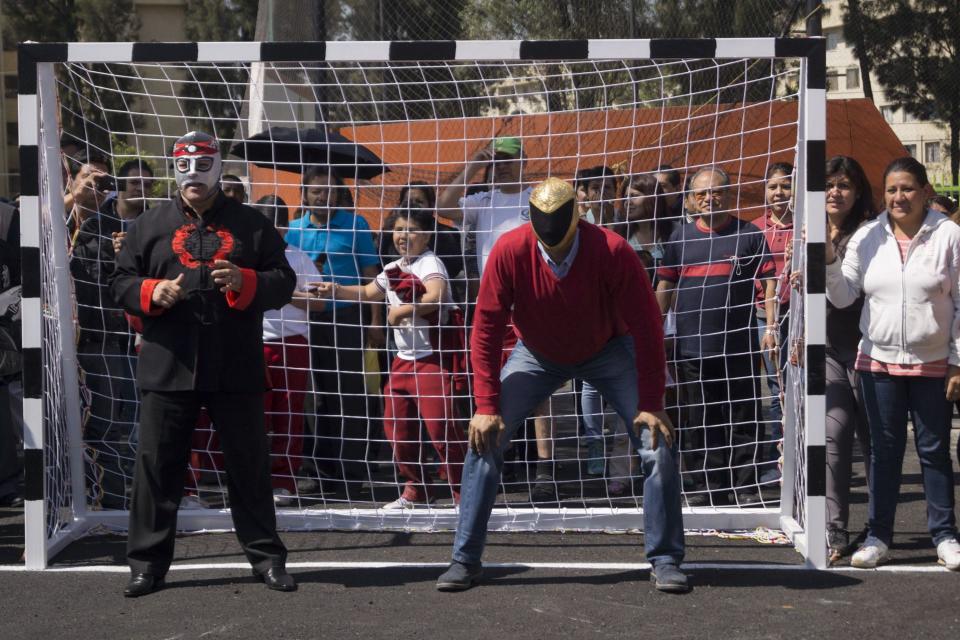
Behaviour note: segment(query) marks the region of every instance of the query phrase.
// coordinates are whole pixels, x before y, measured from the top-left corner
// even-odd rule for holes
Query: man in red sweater
[[[651,286],[640,260],[625,240],[605,229],[577,220],[574,189],[561,179],[548,178],[530,196],[530,223],[506,233],[494,246],[483,273],[470,342],[477,409],[469,428],[470,450],[464,465],[459,521],[450,568],[438,580],[437,589],[453,592],[470,588],[481,578],[481,560],[488,522],[497,494],[505,448],[526,416],[565,382],[574,378],[590,382],[613,405],[626,424],[636,427],[628,433],[643,465],[645,550],[652,567],[651,580],[662,591],[688,591],[687,577],[678,569],[684,555],[679,468],[672,424],[663,409],[665,356],[660,315]],[[501,371],[501,347],[510,316],[521,339]]]

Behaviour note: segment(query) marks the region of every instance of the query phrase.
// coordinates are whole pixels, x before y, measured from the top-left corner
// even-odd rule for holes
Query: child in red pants
[[[412,508],[416,503],[429,503],[433,500],[423,478],[419,424],[421,418],[444,468],[455,502],[459,502],[459,488],[466,447],[463,431],[454,420],[452,381],[448,353],[440,350],[441,333],[455,314],[446,268],[429,247],[436,222],[433,212],[417,209],[394,212],[392,227],[394,243],[401,258],[389,264],[375,280],[364,286],[346,286],[333,283],[316,283],[317,297],[376,302],[386,299],[389,305],[387,323],[394,328],[394,338],[398,352],[392,363],[388,382],[384,390],[384,425],[386,436],[392,443],[399,474],[406,482],[400,498],[382,507],[386,509]]]

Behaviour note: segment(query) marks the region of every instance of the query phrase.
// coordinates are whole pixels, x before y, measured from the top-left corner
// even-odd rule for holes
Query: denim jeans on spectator
[[[780,452],[776,445],[783,437],[783,406],[780,399],[781,389],[781,381],[778,377],[777,371],[784,375],[789,349],[788,345],[789,321],[787,316],[781,316],[779,323],[779,370],[775,369],[769,353],[761,350],[761,355],[767,376],[767,382],[770,392],[770,403],[766,413],[766,428],[761,432],[761,437],[768,441],[764,448],[762,459],[766,462],[776,462],[780,456]],[[760,475],[759,481],[765,483],[779,480],[780,474],[779,467],[775,464],[764,468]],[[761,342],[766,332],[766,318],[757,318],[758,334]]]
[[[608,479],[628,483],[636,469],[635,458],[632,454],[633,447],[629,445],[626,431],[621,420],[615,418],[613,429],[614,434],[612,451],[607,459],[608,465],[607,475]],[[580,393],[584,428],[584,435],[588,443],[593,442],[604,443],[604,416],[605,401],[598,390],[591,384],[584,382]]]
[[[587,382],[583,382],[581,396],[581,405],[583,413],[584,431],[584,436],[588,442],[602,441],[603,437],[603,409],[604,401],[596,387]]]
[[[927,504],[928,529],[935,545],[957,534],[954,510],[954,485],[950,446],[952,407],[945,397],[944,378],[895,376],[861,371],[860,380],[871,436],[871,463],[869,517],[870,534],[889,545],[892,539],[901,482],[902,468],[907,437],[907,418],[911,418]]]
[[[767,431],[768,436],[775,441],[783,437],[782,421],[783,415],[780,399],[781,386],[776,370],[768,352],[761,350],[761,355],[766,375],[767,382],[770,392],[770,404],[767,411],[767,419],[770,427]],[[780,331],[779,342],[779,371],[783,372],[786,365],[787,353],[786,343],[788,339],[788,318],[782,317],[779,324]],[[766,331],[766,318],[757,318],[758,338],[761,343]]]
[[[503,450],[524,420],[536,406],[568,380],[576,378],[589,382],[611,403],[626,423],[632,425],[638,406],[636,362],[632,336],[621,336],[612,340],[593,358],[575,365],[564,365],[553,363],[531,352],[522,342],[518,343],[501,373],[500,413],[505,425],[501,446],[480,456],[471,449],[466,458],[463,475],[459,522],[454,543],[453,560],[469,564],[480,562],[486,537],[488,521],[497,496],[503,462]],[[644,532],[646,559],[653,564],[680,562],[685,554],[680,496],[679,461],[676,448],[670,449],[662,444],[655,450],[650,449],[650,430],[644,429],[639,437],[630,429],[632,446],[638,450],[645,476],[644,489]]]

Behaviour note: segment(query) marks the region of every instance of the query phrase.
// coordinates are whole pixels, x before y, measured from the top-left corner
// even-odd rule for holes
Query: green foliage
[[[788,32],[793,15],[794,0],[603,0],[474,0],[465,7],[463,16],[464,38],[545,39],[696,37],[746,37],[778,35]],[[687,103],[691,94],[697,103],[734,102],[769,99],[773,88],[770,82],[757,81],[770,76],[771,64],[757,64],[748,68],[725,66],[719,69],[709,60],[675,69],[675,80],[665,82],[664,90],[669,95],[682,96],[678,103]],[[547,73],[548,107],[552,110],[568,108],[573,104],[582,109],[612,104],[635,103],[655,95],[645,95],[644,81],[671,74],[671,68],[619,74],[604,73],[603,79],[611,88],[602,86],[599,76],[577,74],[576,85],[564,78],[564,66],[550,65],[543,70]],[[709,91],[716,86],[733,87],[725,91]],[[737,84],[746,82],[746,90]]]
[[[330,74],[318,73],[314,84],[327,86],[315,87],[324,106],[322,118],[328,123],[461,117],[479,114],[478,102],[483,96],[477,69],[466,67],[449,68],[428,65],[397,65],[388,70],[379,64],[361,66],[354,71],[338,67],[336,82]],[[383,40],[452,40],[464,37],[461,16],[469,0],[330,0],[325,3],[324,28],[328,39]]]
[[[940,120],[950,128],[950,156],[953,181],[957,183],[960,166],[960,22],[960,0],[861,0],[863,49],[857,48],[855,54],[861,59],[868,59],[888,99],[907,112],[923,120]],[[848,31],[844,35],[852,39],[856,35]],[[849,11],[844,17],[849,24]]]
[[[45,41],[78,41],[79,37],[77,14],[78,10],[78,0],[0,0],[0,11],[3,17],[4,40],[8,42],[20,42],[28,40]]]
[[[140,26],[134,10],[134,0],[0,0],[7,36],[13,41],[121,41],[135,39]],[[60,92],[62,125],[63,131],[87,142],[94,147],[103,150],[109,149],[111,132],[125,139],[123,132],[133,131],[141,119],[130,114],[127,103],[133,80],[112,73],[110,91],[92,91],[86,80],[88,74],[110,73],[110,65],[74,65],[58,65],[57,79],[69,89]]]
[[[0,0],[0,11],[4,19],[5,39],[16,42],[31,40],[53,42],[98,41],[119,41],[131,39],[137,32],[140,26],[134,11],[134,0]]]
[[[405,39],[569,39],[596,38],[767,36],[788,33],[796,0],[552,0],[329,0],[324,3],[323,27],[328,39],[386,40]],[[321,89],[325,121],[365,121],[476,116],[499,102],[489,95],[491,85],[510,75],[508,70],[484,68],[482,80],[477,69],[468,65],[435,70],[426,65],[395,66],[389,74],[370,64],[367,69],[354,72],[338,71],[339,84],[318,74],[317,83],[332,85]],[[617,64],[600,64],[596,73],[585,65],[540,65],[536,72],[546,78],[537,89],[527,86],[519,91],[543,91],[550,110],[598,108],[615,104],[631,104],[658,97],[661,88],[642,81],[660,77],[660,71],[652,68],[645,72],[616,70]],[[770,64],[721,69],[719,83],[735,87],[723,92],[707,90],[718,85],[718,69],[709,61],[702,62],[688,75],[686,67],[675,69],[677,81],[666,83],[665,90],[685,104],[693,93],[697,102],[734,102],[769,99],[774,87],[757,79],[770,76]],[[746,93],[736,83],[748,80]]]
[[[126,142],[127,141],[123,138],[115,134],[110,136],[110,147],[112,162],[112,170],[115,174],[126,161],[142,159],[142,154],[138,148]],[[163,180],[163,174],[162,167],[157,167],[151,162],[152,171],[155,178],[152,188],[146,195],[150,197],[167,197],[169,194],[167,192],[170,185],[168,180]]]
[[[465,5],[463,17],[465,37],[517,39],[668,37],[717,37],[732,36],[743,37],[780,35],[788,28],[795,0],[634,0],[474,0]]]
[[[246,93],[249,65],[224,64],[218,65],[202,64],[184,65],[186,81],[181,92],[184,111],[190,118],[190,128],[208,132],[219,139],[228,140],[234,138],[242,116],[242,104]],[[190,41],[253,41],[259,0],[187,0],[186,38]]]

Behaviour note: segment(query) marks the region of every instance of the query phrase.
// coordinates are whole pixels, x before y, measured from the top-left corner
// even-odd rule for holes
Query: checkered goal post
[[[724,399],[701,392],[701,409],[727,416],[718,427],[696,424],[683,385],[699,385],[678,375],[676,351],[669,351],[668,411],[679,427],[688,530],[771,529],[784,532],[814,565],[824,565],[823,288],[824,45],[820,39],[708,39],[702,40],[224,43],[27,43],[20,47],[19,115],[21,143],[28,566],[41,567],[69,541],[96,528],[125,529],[137,440],[136,325],[125,320],[103,286],[112,267],[112,237],[91,237],[82,220],[145,203],[148,207],[176,195],[170,147],[187,130],[204,130],[219,138],[227,172],[238,177],[247,196],[287,234],[305,301],[318,280],[346,283],[378,273],[398,257],[391,225],[415,192],[417,206],[432,210],[470,159],[500,137],[523,149],[522,171],[500,170],[498,160],[467,177],[466,196],[481,204],[468,224],[452,224],[458,213],[439,208],[429,247],[439,258],[425,281],[445,270],[447,294],[437,313],[406,322],[406,344],[384,328],[387,305],[340,300],[272,319],[266,341],[276,355],[279,337],[300,343],[299,356],[270,361],[266,419],[279,521],[285,529],[452,530],[463,435],[472,411],[466,340],[480,272],[476,253],[490,238],[490,214],[510,226],[523,222],[523,189],[548,175],[581,182],[581,214],[630,238],[643,259],[656,261],[673,237],[663,229],[692,223],[682,180],[704,167],[719,166],[730,176],[731,209],[744,221],[764,214],[765,171],[775,161],[793,164],[795,234],[789,254],[789,272],[805,274],[785,314],[784,364],[762,369],[758,337],[739,357],[752,368],[720,381],[756,383],[748,442],[730,438],[738,427]],[[579,380],[561,387],[519,431],[506,457],[502,488],[490,525],[495,530],[638,530],[642,523],[642,482],[619,420],[600,398],[587,403]],[[203,413],[198,419],[179,522],[184,531],[230,527],[225,475],[213,424]],[[439,351],[447,383],[439,389],[388,390],[392,359],[413,349]],[[97,212],[65,209],[66,178],[78,149],[103,161],[110,181],[98,185]],[[761,498],[747,505],[734,493],[696,500],[695,478],[720,459],[720,475],[750,477],[743,489]],[[422,281],[408,263],[380,278],[390,293],[417,301]],[[645,210],[635,188],[659,173],[663,183]],[[309,199],[301,184],[316,166],[320,171],[323,202]],[[515,207],[518,219],[510,221],[497,207]],[[718,429],[716,438],[691,437],[699,430]],[[749,450],[746,466],[734,450]]]

